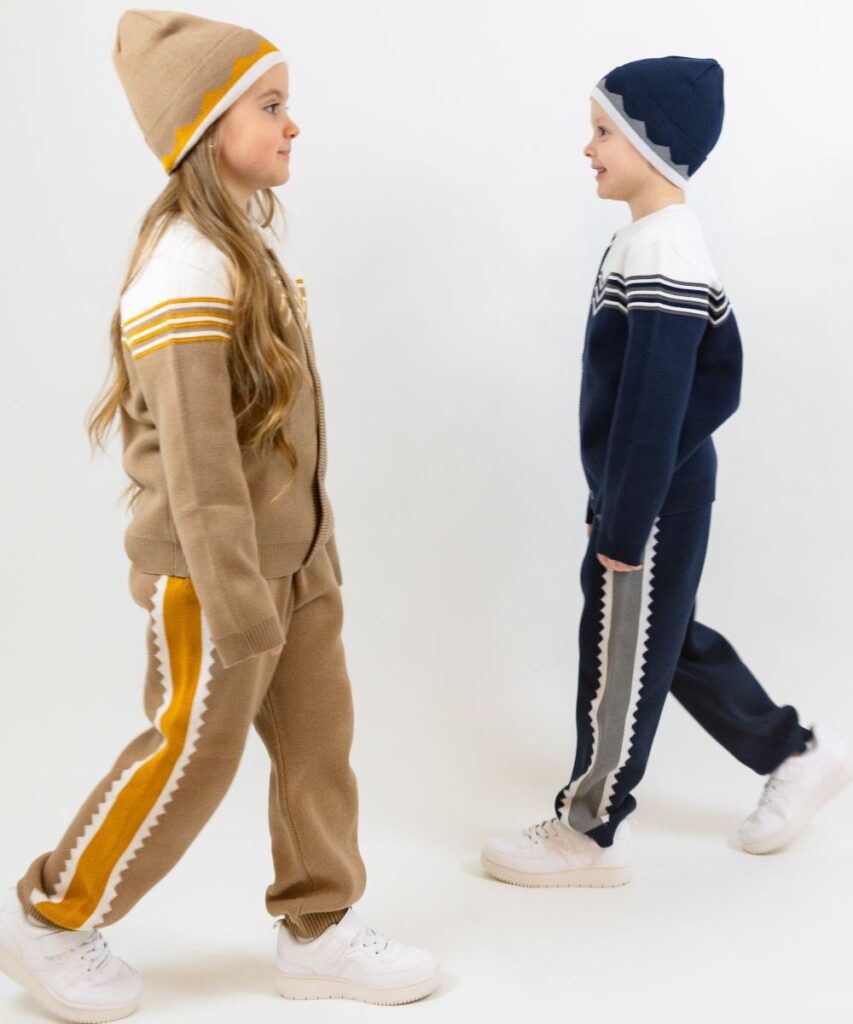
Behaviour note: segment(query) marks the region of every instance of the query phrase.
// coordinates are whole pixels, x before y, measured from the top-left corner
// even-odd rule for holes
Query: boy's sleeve
[[[585,522],[588,524],[592,523],[593,519],[593,507],[594,503],[593,498],[593,493],[590,489],[588,493]]]
[[[222,665],[227,667],[286,642],[269,585],[259,570],[254,514],[244,472],[232,402],[231,380],[228,363],[233,307],[231,285],[224,266],[213,263],[206,269],[171,258],[153,256],[122,296],[122,338],[136,371],[141,392],[156,427],[171,512],[198,598]]]
[[[627,342],[610,431],[602,487],[603,500],[597,552],[630,565],[640,565],[651,530],[669,489],[693,381],[699,346],[710,322],[710,281],[708,272],[688,263],[667,242],[656,242],[627,257],[624,276],[627,301]]]

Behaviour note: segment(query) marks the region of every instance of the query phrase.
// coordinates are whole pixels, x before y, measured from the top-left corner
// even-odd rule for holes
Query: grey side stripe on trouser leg
[[[599,647],[599,684],[589,712],[592,728],[592,752],[589,768],[565,789],[560,815],[563,821],[577,831],[585,833],[606,822],[616,778],[628,759],[645,668],[653,572],[653,564],[659,521],[655,521],[643,555],[643,568],[633,571],[604,570],[600,642]]]

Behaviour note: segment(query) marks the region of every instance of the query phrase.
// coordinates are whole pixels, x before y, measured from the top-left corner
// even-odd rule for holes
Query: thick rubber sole
[[[379,1005],[395,1005],[413,1002],[428,996],[438,986],[440,979],[439,972],[419,982],[410,985],[389,989],[360,985],[349,980],[333,978],[319,979],[314,976],[295,976],[276,971],[276,986],[279,994],[286,998],[295,1000],[348,999]]]
[[[847,759],[833,775],[828,777],[809,803],[805,805],[798,816],[783,829],[769,837],[752,841],[740,840],[744,850],[749,853],[758,855],[773,852],[783,847],[794,838],[823,806],[853,780],[853,759]]]
[[[537,873],[521,872],[497,863],[483,854],[481,858],[481,864],[485,871],[498,880],[511,884],[527,887],[616,887],[630,883],[632,876],[631,865],[607,868],[573,869],[552,873]]]
[[[131,1014],[139,1007],[139,997],[130,1003],[107,1006],[90,1006],[71,1004],[59,998],[41,982],[39,978],[16,957],[0,944],[0,971],[27,990],[42,1006],[62,1019],[77,1024],[104,1024],[125,1018]]]

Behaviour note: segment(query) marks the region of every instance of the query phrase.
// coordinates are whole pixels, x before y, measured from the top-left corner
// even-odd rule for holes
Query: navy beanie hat
[[[591,94],[640,153],[669,180],[683,189],[714,147],[721,132],[724,112],[723,70],[717,60],[670,55],[665,57],[642,59],[618,66],[600,79]]]

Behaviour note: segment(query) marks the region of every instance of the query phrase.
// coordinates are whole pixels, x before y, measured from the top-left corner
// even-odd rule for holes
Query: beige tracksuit
[[[122,409],[123,467],[144,487],[125,534],[132,598],[148,612],[144,706],[150,725],[129,742],[83,804],[56,848],[37,856],[18,884],[19,897],[34,919],[72,929],[114,924],[177,862],[222,799],[236,771],[250,727],[254,725],[271,755],[269,822],[275,878],[266,890],[266,909],[299,934],[313,936],[338,919],[363,893],[366,874],[357,845],[357,789],[349,758],[353,729],[352,698],[341,638],[341,574],[333,534],[333,515],[324,487],[326,456],[324,412],[304,291],[271,254],[270,269],[280,279],[284,341],[302,362],[312,386],[302,387],[287,427],[300,464],[293,486],[273,504],[269,501],[290,474],[290,463],[279,452],[260,460],[239,448],[228,376],[232,288],[227,258],[183,217],[169,225],[142,269],[122,295],[121,309],[125,359],[132,387]],[[275,235],[259,228],[261,241],[275,251]]]

